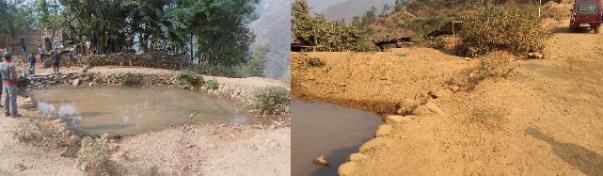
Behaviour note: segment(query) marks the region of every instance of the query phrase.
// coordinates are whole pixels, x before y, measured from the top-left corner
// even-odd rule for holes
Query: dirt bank
[[[151,68],[137,67],[107,66],[95,67],[87,69],[80,67],[70,67],[63,70],[60,75],[53,75],[51,70],[43,69],[37,73],[38,75],[33,84],[33,88],[43,88],[61,86],[121,86],[124,74],[130,74],[129,78],[136,82],[136,86],[143,87],[179,87],[178,83],[174,80],[174,76],[179,72],[171,70]],[[223,96],[241,102],[246,105],[252,105],[255,99],[254,94],[258,89],[269,87],[289,87],[283,81],[266,78],[257,77],[243,78],[233,78],[199,75],[200,79],[200,85],[196,85],[195,89],[214,95]],[[215,90],[208,89],[202,84],[209,80],[215,80],[218,84]]]
[[[603,35],[597,34],[565,33],[567,22],[558,23],[558,32],[547,43],[544,60],[516,61],[521,65],[509,79],[484,80],[471,92],[459,92],[450,96],[443,96],[430,100],[432,106],[438,106],[442,113],[422,113],[418,116],[396,117],[391,119],[388,126],[380,128],[376,138],[364,144],[360,149],[360,155],[352,155],[351,161],[339,168],[341,175],[579,175],[594,176],[603,175],[603,129],[603,59]],[[429,89],[409,90],[398,87],[398,92],[368,81],[364,85],[372,85],[367,94],[375,90],[385,90],[383,97],[401,94],[407,91],[428,91]],[[453,67],[456,65],[435,67],[429,65],[440,65],[436,62],[431,64],[423,64],[423,70],[439,72],[439,68]],[[377,77],[383,74],[378,68],[363,71],[366,77]],[[324,78],[315,76],[314,80],[306,79],[301,85],[308,84],[321,85]],[[306,90],[293,88],[295,95],[318,94]],[[323,96],[322,100],[337,102],[341,96]],[[322,95],[341,95],[350,90],[342,89],[339,94],[334,93]],[[316,71],[311,71],[295,73],[313,75]],[[370,60],[368,64],[360,62],[352,65],[370,65]],[[349,74],[356,71],[351,70],[340,74]],[[407,60],[410,65],[413,60]],[[422,84],[418,78],[417,83]]]
[[[373,112],[386,113],[395,113],[398,109],[398,105],[406,98],[428,93],[429,91],[438,92],[449,78],[467,68],[478,63],[474,61],[469,61],[459,57],[448,55],[434,49],[424,48],[406,48],[404,49],[393,49],[387,52],[363,53],[308,53],[305,57],[301,54],[294,53],[292,59],[292,94],[303,99],[318,100],[352,107]],[[320,67],[312,67],[307,59],[316,57],[326,64]]]

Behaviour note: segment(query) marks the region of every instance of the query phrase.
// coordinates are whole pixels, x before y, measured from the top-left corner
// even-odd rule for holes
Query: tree
[[[396,0],[395,3],[394,9],[396,12],[402,10],[404,5],[403,2],[403,0]]]
[[[384,4],[382,11],[380,16],[383,17],[385,16],[390,12],[391,8],[389,4]]]

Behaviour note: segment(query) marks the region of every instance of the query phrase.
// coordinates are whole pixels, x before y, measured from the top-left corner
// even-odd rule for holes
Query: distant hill
[[[339,20],[343,19],[348,22],[352,20],[354,16],[362,16],[373,7],[377,8],[377,14],[381,13],[382,10],[385,4],[391,5],[392,9],[395,2],[395,0],[348,0],[333,5],[320,12],[322,14],[330,21]]]
[[[256,34],[255,42],[251,45],[252,49],[263,46],[269,46],[270,51],[268,54],[265,66],[266,68],[264,72],[265,76],[272,78],[279,78],[288,73],[290,64],[290,48],[291,36],[290,27],[291,22],[290,9],[292,0],[262,0],[257,9],[259,17],[258,19],[249,24],[249,28]]]

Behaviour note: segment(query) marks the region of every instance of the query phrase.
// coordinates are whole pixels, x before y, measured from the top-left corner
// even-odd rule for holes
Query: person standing
[[[33,52],[30,54],[29,61],[29,74],[33,76],[35,76],[35,66],[37,61],[34,53]]]
[[[57,74],[59,73],[60,59],[60,57],[57,51],[54,51],[50,54],[52,54],[52,65],[54,73]]]
[[[11,117],[16,118],[21,116],[17,111],[17,102],[16,100],[18,79],[15,66],[12,63],[12,55],[8,52],[4,52],[4,61],[0,65],[0,75],[2,79],[3,91],[5,95],[4,104],[5,102],[5,117]]]
[[[39,46],[39,50],[38,48],[39,52],[41,61],[43,64],[45,57],[46,53],[45,50],[41,44]]]

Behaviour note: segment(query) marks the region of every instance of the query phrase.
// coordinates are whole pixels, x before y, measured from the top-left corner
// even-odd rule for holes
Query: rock
[[[30,97],[26,99],[25,100],[21,106],[21,108],[26,109],[34,109],[35,107],[33,101],[31,97]]]
[[[350,161],[359,161],[364,160],[368,158],[369,157],[365,155],[360,153],[353,153],[355,154],[351,154],[349,158]]]
[[[72,85],[77,86],[81,84],[81,80],[79,79],[75,79],[74,81],[73,79]]]
[[[401,124],[403,123],[411,120],[410,116],[391,115],[390,115],[388,116],[386,116],[385,121],[386,124],[392,125],[392,126],[397,124]]]
[[[378,137],[370,140],[362,145],[359,149],[360,152],[364,152],[375,149],[378,147],[385,146],[389,145],[391,141],[389,139],[385,138]]]
[[[354,162],[348,162],[343,164],[338,168],[338,172],[339,176],[351,176],[349,175],[353,174],[357,167],[357,164]]]
[[[407,114],[411,112],[417,105],[416,101],[415,100],[410,98],[406,98],[405,100],[400,103],[400,107],[397,112],[399,114]]]
[[[314,159],[313,161],[315,165],[323,167],[328,167],[330,166],[327,160],[326,160],[324,155],[320,155],[320,156]]]
[[[436,115],[444,115],[444,114],[440,107],[436,104],[432,102],[429,102],[424,105],[418,107],[414,110],[412,114],[414,115],[423,116],[435,114]]]
[[[23,171],[27,169],[28,169],[25,165],[18,163],[20,164],[17,164],[13,167],[19,171]]]
[[[393,129],[391,125],[383,124],[384,125],[380,125],[375,134],[375,136],[379,137],[388,135],[392,133]]]
[[[528,57],[534,59],[543,59],[544,57],[544,55],[540,53],[536,52],[532,52],[534,53],[528,53]]]
[[[460,90],[460,86],[457,85],[453,85],[455,86],[452,86],[451,90],[454,92],[458,92]]]

